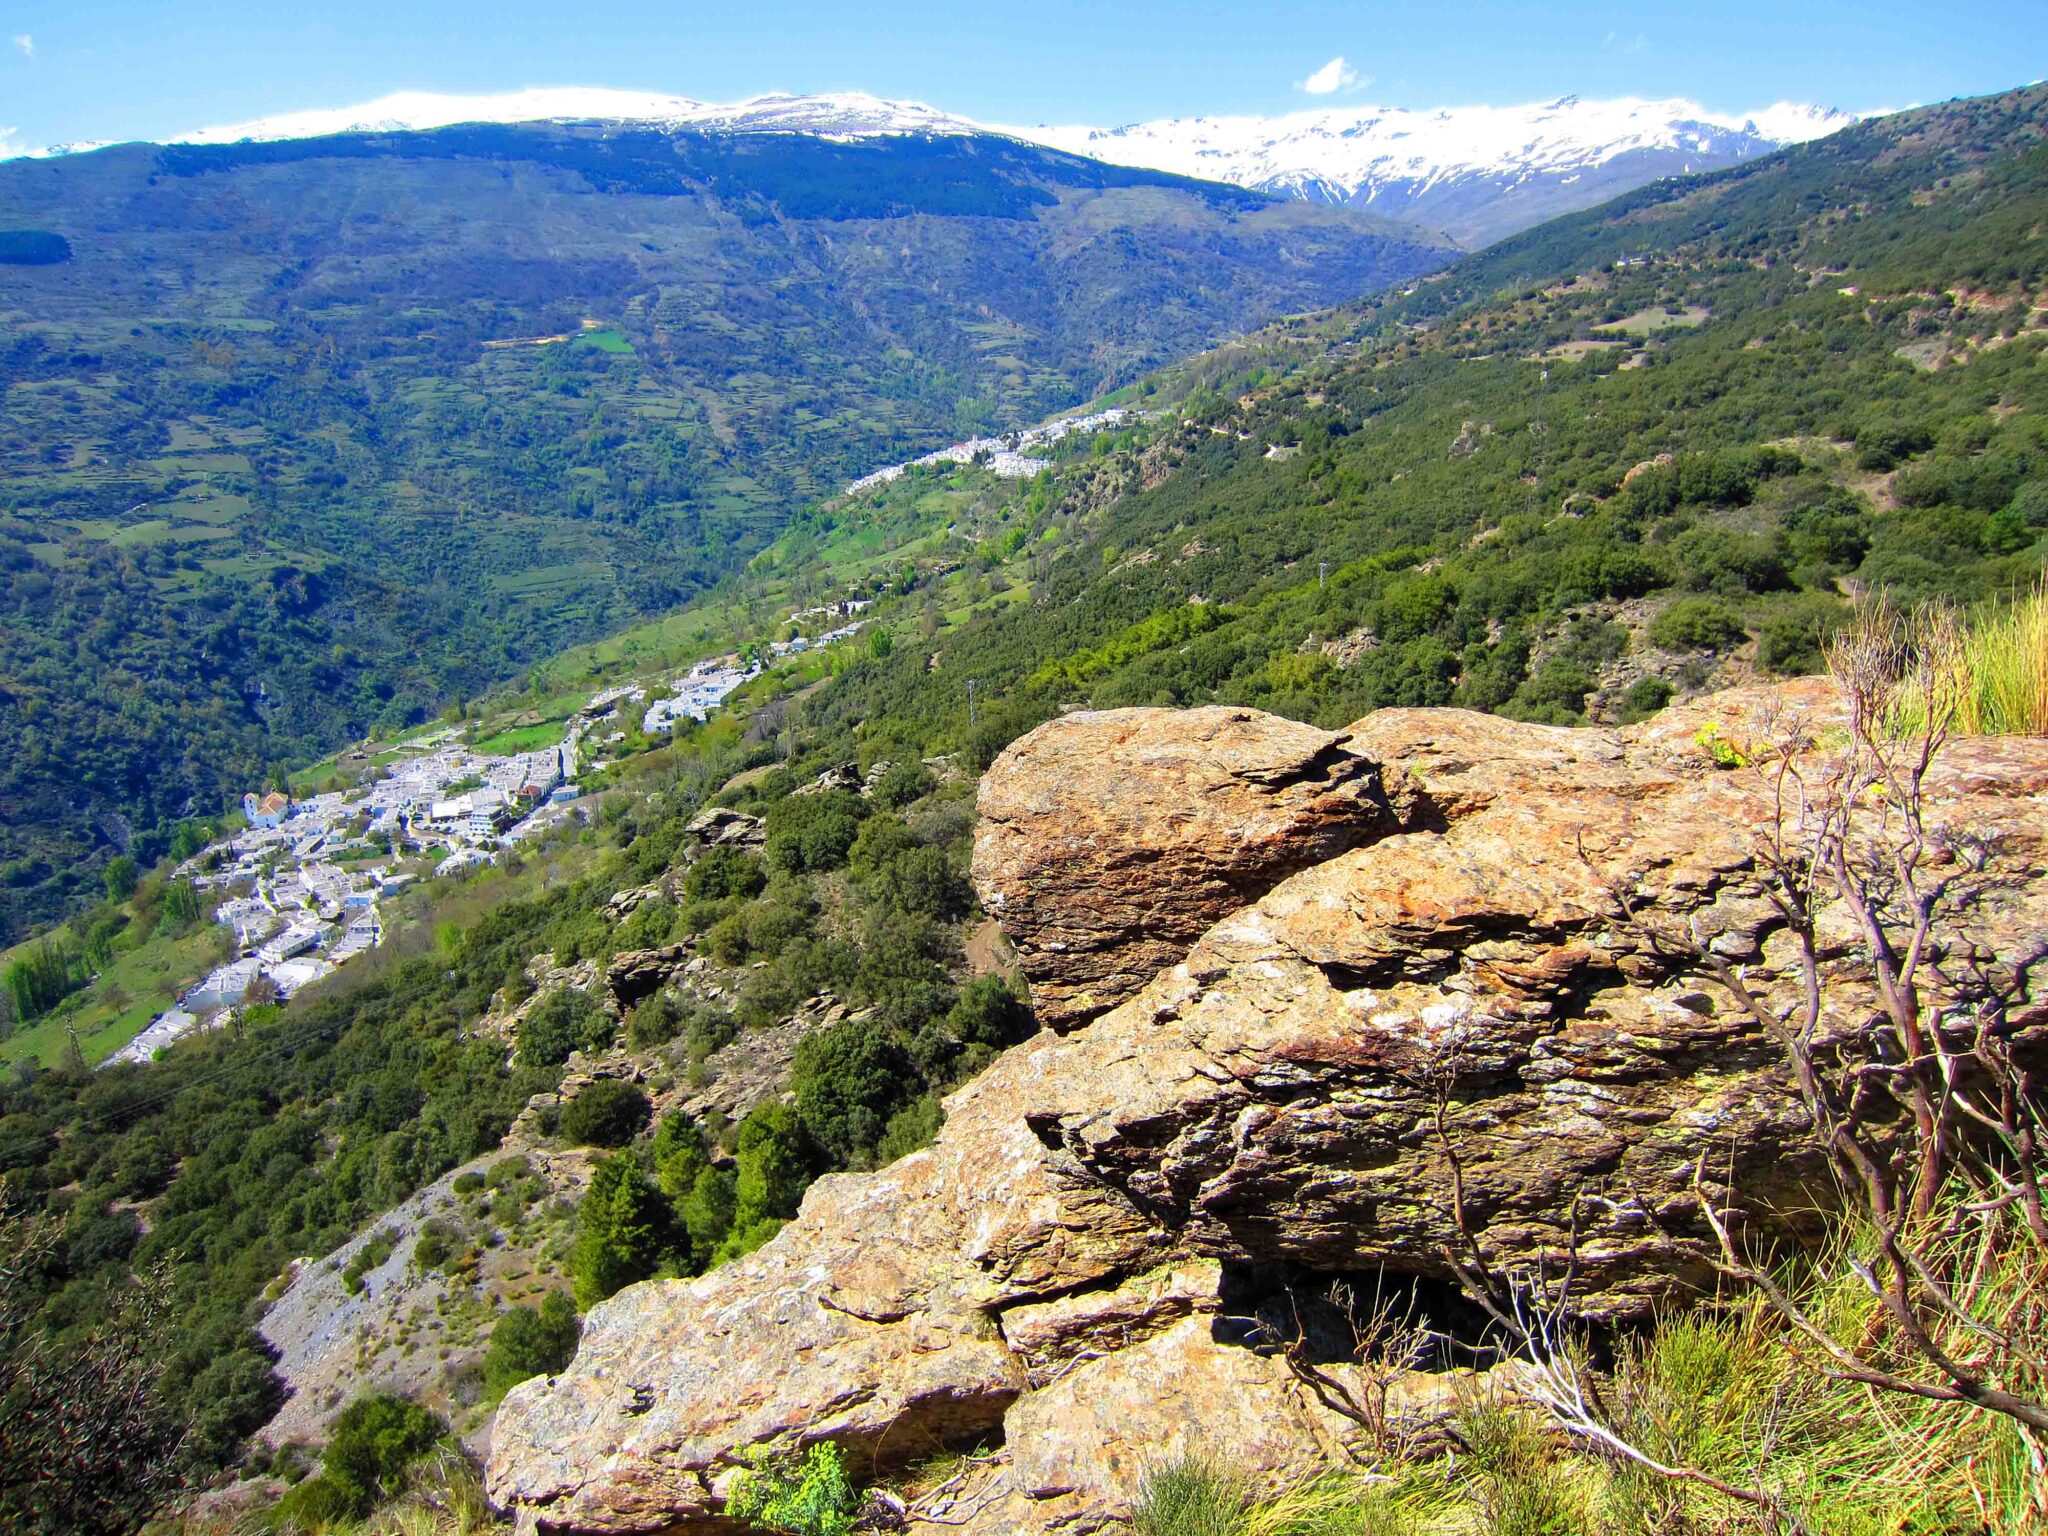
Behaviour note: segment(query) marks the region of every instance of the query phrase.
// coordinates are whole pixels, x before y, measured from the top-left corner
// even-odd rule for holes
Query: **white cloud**
[[[15,47],[26,57],[35,58],[35,47],[33,37],[29,34],[14,34],[12,41]]]
[[[1309,94],[1324,95],[1365,83],[1340,54],[1299,82],[1299,89]]]

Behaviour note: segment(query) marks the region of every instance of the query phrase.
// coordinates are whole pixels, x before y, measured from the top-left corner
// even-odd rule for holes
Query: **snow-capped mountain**
[[[482,122],[601,121],[641,123],[664,128],[733,132],[786,132],[831,137],[862,137],[923,133],[948,134],[985,132],[979,125],[919,103],[886,100],[862,93],[811,95],[768,94],[729,104],[709,103],[682,96],[598,87],[543,87],[485,96],[403,91],[355,106],[295,112],[176,135],[169,142],[212,144],[314,137],[344,133],[422,130]]]
[[[402,92],[353,106],[295,112],[168,136],[167,142],[205,144],[438,128],[473,123],[604,122],[717,132],[802,134],[839,139],[910,135],[1000,134],[1116,164],[1177,173],[1293,197],[1357,207],[1444,231],[1468,245],[1479,245],[1563,212],[1587,207],[1660,177],[1717,168],[1829,133],[1858,120],[1858,114],[1785,102],[1746,116],[1716,113],[1685,99],[1588,101],[1574,96],[1526,106],[1474,106],[1424,110],[1355,106],[1277,115],[1174,118],[1109,129],[1082,125],[992,126],[915,103],[850,92],[819,95],[768,94],[725,105],[667,94],[596,87],[544,87],[491,95]]]
[[[1858,120],[1857,114],[1785,102],[1748,116],[1714,113],[1686,99],[1589,101],[1572,96],[1541,104],[1416,110],[1359,106],[1267,116],[1172,118],[1111,129],[1050,125],[1004,130],[1054,147],[1120,164],[1165,170],[1288,195],[1355,206],[1447,229],[1474,244],[1570,209],[1587,206],[1662,176],[1712,169],[1832,132]]]

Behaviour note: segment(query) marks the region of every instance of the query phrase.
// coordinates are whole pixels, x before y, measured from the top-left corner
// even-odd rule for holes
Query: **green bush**
[[[1681,585],[1696,591],[1710,591],[1734,594],[1780,590],[1791,582],[1781,553],[1773,540],[1712,525],[1692,528],[1671,543],[1671,561]]]
[[[366,1240],[349,1260],[340,1274],[344,1288],[350,1295],[361,1294],[364,1276],[386,1262],[394,1251],[398,1240],[397,1233],[389,1228],[382,1228]]]
[[[784,1220],[793,1215],[810,1175],[809,1147],[796,1113],[779,1100],[770,1100],[756,1107],[740,1124],[735,1140],[734,1229],[744,1229],[765,1220]]]
[[[1893,468],[1904,460],[1933,447],[1933,434],[1923,425],[1885,421],[1858,428],[1855,437],[1857,466],[1865,470],[1882,472]]]
[[[833,790],[814,794],[791,795],[770,806],[766,815],[765,853],[771,866],[792,873],[832,870],[843,865],[868,809],[865,802],[849,791]]]
[[[413,1401],[388,1393],[375,1392],[356,1397],[335,1421],[322,1460],[322,1477],[335,1491],[307,1495],[308,1500],[346,1498],[346,1511],[359,1516],[402,1490],[407,1472],[447,1437],[447,1427],[439,1417]]]
[[[1616,702],[1616,713],[1619,724],[1630,724],[1646,719],[1666,706],[1674,693],[1670,683],[1660,677],[1641,677],[1629,685]]]
[[[574,1145],[616,1148],[628,1144],[647,1123],[651,1107],[647,1095],[637,1085],[618,1079],[601,1078],[586,1084],[562,1109],[559,1125],[562,1136]]]
[[[278,1528],[289,1531],[318,1531],[353,1520],[366,1513],[359,1492],[322,1473],[303,1478],[288,1488],[274,1508],[273,1521]]]
[[[943,1123],[943,1107],[937,1095],[928,1093],[918,1097],[891,1117],[875,1149],[874,1159],[876,1166],[884,1166],[932,1144]]]
[[[1834,630],[1844,621],[1845,609],[1841,602],[1816,594],[1795,599],[1788,607],[1767,617],[1758,632],[1758,660],[1767,670],[1784,675],[1810,674],[1822,670],[1825,663],[1825,647]]]
[[[701,1173],[709,1167],[709,1151],[700,1128],[687,1114],[678,1109],[663,1117],[656,1130],[652,1150],[656,1182],[672,1204],[679,1206],[688,1197]]]
[[[840,1450],[829,1441],[813,1444],[799,1456],[761,1457],[737,1477],[726,1511],[731,1517],[786,1536],[853,1536],[861,1500],[859,1490],[850,1482]]]
[[[687,1194],[677,1203],[677,1213],[688,1235],[689,1249],[693,1262],[707,1268],[732,1228],[736,1202],[734,1175],[729,1170],[707,1166],[698,1173]]]
[[[554,1375],[563,1370],[574,1356],[581,1330],[571,1299],[560,1291],[550,1291],[537,1309],[515,1305],[500,1316],[493,1330],[484,1365],[484,1381],[487,1398],[496,1402],[513,1386],[536,1375]]]
[[[626,1019],[626,1042],[635,1051],[646,1051],[663,1044],[674,1038],[681,1028],[685,1018],[685,1011],[668,992],[658,992],[635,1008]]]
[[[685,1048],[692,1060],[700,1061],[728,1044],[737,1037],[739,1026],[731,1014],[717,1008],[705,1006],[694,1009],[684,1027],[683,1034]]]
[[[1131,1536],[1244,1536],[1248,1503],[1243,1485],[1207,1463],[1190,1457],[1158,1467],[1146,1474],[1131,1512]]]
[[[611,1295],[624,1286],[652,1276],[679,1248],[673,1216],[661,1194],[630,1156],[617,1155],[598,1162],[578,1211],[578,1232],[570,1263],[577,1302],[586,1307]]]
[[[902,1052],[872,1020],[844,1022],[806,1037],[797,1045],[790,1080],[805,1129],[834,1158],[844,1163],[872,1151],[912,1078]]]
[[[413,1255],[413,1264],[423,1272],[441,1270],[455,1254],[460,1234],[449,1222],[435,1217],[424,1223],[416,1240]]]
[[[577,988],[560,988],[533,1004],[519,1028],[516,1058],[521,1065],[536,1067],[558,1065],[577,1049],[596,1054],[611,1045],[617,1027],[612,1019],[589,993]]]
[[[921,761],[911,758],[890,764],[871,784],[871,797],[877,805],[890,810],[899,810],[930,794],[936,785],[933,776]]]
[[[749,898],[758,894],[766,884],[767,876],[758,859],[737,849],[715,846],[690,866],[684,877],[685,895],[693,900],[720,900],[728,898]]]
[[[1653,644],[1667,651],[1702,650],[1718,649],[1735,643],[1745,634],[1741,619],[1723,604],[1707,598],[1689,597],[1670,602],[1649,624],[1647,634]]]

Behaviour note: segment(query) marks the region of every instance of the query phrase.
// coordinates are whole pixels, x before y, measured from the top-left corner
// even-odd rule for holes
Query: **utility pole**
[[[1325,587],[1326,574],[1329,562],[1325,559],[1318,562],[1318,580],[1319,590]]]
[[[974,727],[976,723],[976,692],[979,680],[969,679],[967,683],[967,688],[970,728]]]

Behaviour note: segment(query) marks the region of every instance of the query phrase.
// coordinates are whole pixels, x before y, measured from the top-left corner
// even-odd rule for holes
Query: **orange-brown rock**
[[[984,904],[1016,945],[1039,1021],[1058,1030],[1079,1025],[1137,992],[1215,921],[1295,872],[1391,829],[1373,767],[1334,734],[1244,708],[1211,707],[1188,710],[1135,708],[1071,714],[1046,723],[1013,744],[981,782],[973,873]]]
[[[593,1310],[578,1357],[562,1377],[513,1390],[491,1442],[490,1488],[531,1523],[608,1532],[717,1528],[726,1481],[753,1448],[831,1437],[881,1476],[943,1442],[970,1443],[1001,1429],[1004,1451],[945,1522],[972,1535],[1100,1529],[1125,1507],[1148,1462],[1182,1446],[1272,1480],[1341,1461],[1345,1427],[1271,1351],[1291,1313],[1253,1294],[1362,1271],[1446,1282],[1459,1255],[1531,1284],[1571,1275],[1571,1306],[1588,1318],[1632,1319],[1689,1298],[1706,1280],[1692,1190],[1703,1177],[1744,1221],[1796,1236],[1828,1186],[1776,1048],[1686,954],[1651,937],[1660,922],[1740,964],[1757,996],[1788,1007],[1800,981],[1761,885],[1754,838],[1771,813],[1768,775],[1718,772],[1693,738],[1706,722],[1729,734],[1752,715],[1711,701],[1693,718],[1621,732],[1561,732],[1446,711],[1386,711],[1352,730],[1368,769],[1329,768],[1346,785],[1380,765],[1403,825],[1390,833],[1379,798],[1361,794],[1350,843],[1223,917],[1136,994],[1072,1033],[1038,1035],[951,1098],[937,1144],[880,1172],[822,1180],[791,1225],[759,1253],[694,1282],[636,1285]],[[1964,833],[1997,874],[1968,916],[1979,960],[2003,972],[2016,1024],[2048,1026],[2039,948],[2048,927],[2048,741],[1955,742],[1928,783],[1932,825]],[[1200,753],[1273,738],[1240,711],[1141,714],[1119,746],[1147,763],[1119,776],[1112,756],[1089,771],[1124,791],[1079,847],[1056,794],[1023,811],[1008,760],[991,770],[1003,844],[979,868],[1016,873],[1108,869],[1128,887],[1141,868],[1106,842],[1123,825],[1161,869],[1171,805],[1190,783],[1242,794],[1241,754],[1204,769]],[[1829,976],[1826,1039],[1862,1029],[1873,1007],[1846,927],[1827,916],[1821,934]],[[1419,1404],[1442,1396],[1421,1380],[1396,1395]],[[1175,718],[1192,737],[1169,751]]]

